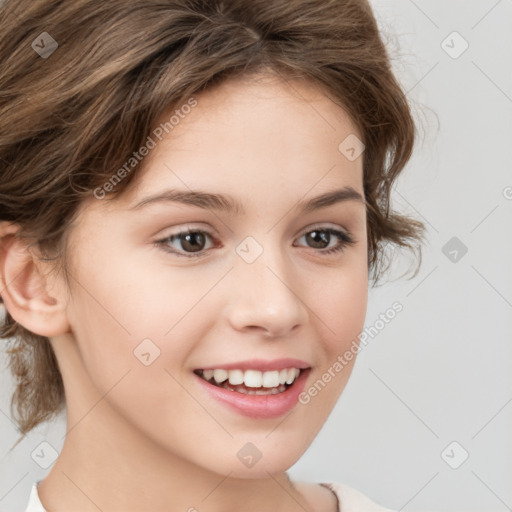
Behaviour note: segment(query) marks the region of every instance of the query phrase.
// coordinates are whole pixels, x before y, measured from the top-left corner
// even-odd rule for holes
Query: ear
[[[0,221],[0,293],[7,310],[14,320],[30,331],[41,336],[51,337],[65,332],[69,332],[70,328],[65,309],[65,295],[61,292],[49,294],[46,274],[49,270],[48,263],[41,261],[37,252],[30,248],[26,241],[16,236],[19,229],[19,225]]]

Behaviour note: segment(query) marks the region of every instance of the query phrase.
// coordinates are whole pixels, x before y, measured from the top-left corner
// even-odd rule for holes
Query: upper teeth
[[[231,385],[235,385],[244,384],[248,387],[268,387],[266,388],[276,387],[283,384],[292,384],[299,374],[300,370],[296,368],[291,368],[279,370],[262,372],[257,370],[249,370],[243,371],[238,369],[232,370],[216,369],[203,371],[203,376],[207,381],[213,377],[216,383],[221,383],[228,380]]]

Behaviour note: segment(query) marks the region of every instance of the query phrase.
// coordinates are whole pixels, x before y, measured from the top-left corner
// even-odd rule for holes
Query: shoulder
[[[33,483],[29,497],[27,505],[24,512],[47,512],[42,505],[38,493],[37,486],[39,481]]]
[[[359,491],[347,485],[339,483],[330,482],[322,484],[322,485],[326,486],[334,492],[337,496],[341,511],[346,512],[395,512],[390,509],[385,508],[377,504],[368,497]]]

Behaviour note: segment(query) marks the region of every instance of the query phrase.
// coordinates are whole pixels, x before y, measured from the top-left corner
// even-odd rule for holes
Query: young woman
[[[390,211],[390,189],[412,153],[415,128],[405,96],[394,77],[367,0],[127,0],[7,0],[1,8],[0,135],[0,290],[6,313],[1,335],[9,342],[10,366],[16,381],[12,412],[23,434],[65,408],[68,430],[61,452],[44,480],[35,482],[25,511],[314,511],[385,511],[359,492],[336,482],[292,482],[285,472],[300,458],[324,424],[346,384],[357,353],[358,336],[364,326],[369,280],[377,281],[387,267],[382,250],[387,243],[419,249],[423,224]]]

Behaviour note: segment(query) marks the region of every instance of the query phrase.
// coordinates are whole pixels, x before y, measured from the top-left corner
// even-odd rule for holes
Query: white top
[[[322,483],[323,486],[331,489],[336,496],[338,501],[338,512],[394,512],[391,510],[380,506],[358,491],[344,484],[330,483]],[[48,512],[42,505],[38,495],[37,486],[40,481],[33,483],[27,507],[24,512]]]

